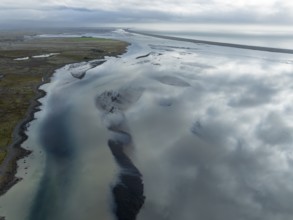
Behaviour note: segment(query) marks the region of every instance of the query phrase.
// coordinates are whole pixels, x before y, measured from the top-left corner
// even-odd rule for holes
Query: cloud
[[[256,132],[256,133],[261,141],[262,140],[264,144],[268,144],[273,146],[284,145],[289,145],[292,143],[293,139],[292,135],[293,131],[293,128],[287,125],[286,124],[282,117],[279,114],[272,112],[265,116],[262,120],[257,127]]]
[[[132,0],[119,1],[115,0],[100,0],[96,1],[90,0],[81,1],[73,0],[66,0],[60,1],[50,0],[45,2],[36,0],[25,0],[17,3],[12,1],[5,0],[0,2],[0,16],[3,24],[15,21],[22,22],[23,18],[28,21],[32,21],[36,24],[40,24],[45,21],[50,23],[59,22],[69,25],[70,23],[66,18],[71,17],[71,24],[99,24],[103,23],[142,22],[180,22],[203,23],[275,23],[292,23],[293,5],[289,0],[285,1],[278,0],[260,1],[247,1],[209,0],[205,1],[199,0],[190,1],[186,0],[181,1],[175,0],[164,0],[158,1],[150,0],[139,2]],[[20,17],[18,13],[25,15]]]

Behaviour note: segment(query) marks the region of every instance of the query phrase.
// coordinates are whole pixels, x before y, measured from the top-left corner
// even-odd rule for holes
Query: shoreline
[[[26,149],[20,146],[28,139],[28,135],[26,133],[28,127],[27,126],[29,123],[36,119],[34,116],[36,112],[40,111],[42,109],[38,108],[43,104],[38,100],[46,96],[47,93],[43,90],[39,88],[46,83],[49,83],[51,78],[55,72],[55,70],[51,75],[45,76],[44,81],[39,83],[35,89],[35,97],[29,102],[31,102],[26,114],[23,120],[18,123],[13,132],[13,143],[9,145],[8,149],[13,151],[14,155],[9,155],[9,152],[3,163],[7,162],[5,167],[4,163],[4,169],[7,166],[11,165],[11,170],[6,170],[6,173],[5,173],[7,180],[0,185],[0,196],[4,195],[9,189],[22,180],[22,178],[16,177],[17,169],[18,168],[17,161],[26,157],[31,154],[32,151]],[[57,67],[57,69],[59,68],[61,67]]]
[[[84,62],[84,61],[89,62],[98,59],[105,58],[105,56],[114,56],[116,57],[125,53],[127,49],[130,44],[127,42],[117,41],[109,39],[109,41],[114,41],[112,48],[107,50],[103,50],[100,54],[96,54],[96,57],[91,57],[91,59],[85,59],[83,56],[76,60],[68,60],[58,63],[51,64],[45,71],[41,81],[40,81],[34,86],[33,91],[34,96],[29,100],[29,105],[23,118],[17,123],[12,132],[12,141],[6,148],[7,152],[6,156],[0,165],[0,172],[1,176],[0,187],[0,196],[4,195],[9,189],[23,179],[16,176],[18,168],[17,162],[22,159],[28,156],[32,151],[26,149],[21,146],[28,138],[28,136],[26,133],[29,123],[36,119],[34,114],[42,109],[38,108],[43,104],[38,100],[46,96],[46,92],[40,88],[43,84],[49,83],[56,70],[70,64]],[[99,48],[99,44],[104,44],[101,42],[96,44],[91,44],[92,48],[93,47]]]

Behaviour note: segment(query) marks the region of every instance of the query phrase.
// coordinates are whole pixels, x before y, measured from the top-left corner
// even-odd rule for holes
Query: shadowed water
[[[76,164],[74,163],[75,151],[70,139],[70,134],[68,134],[68,129],[66,125],[68,120],[68,112],[71,111],[67,108],[65,108],[60,111],[51,113],[44,121],[40,131],[40,139],[47,156],[46,163],[46,167],[33,205],[29,219],[35,220],[36,219],[63,219],[62,214],[66,209],[67,199],[71,189],[71,185],[74,180],[73,176]]]

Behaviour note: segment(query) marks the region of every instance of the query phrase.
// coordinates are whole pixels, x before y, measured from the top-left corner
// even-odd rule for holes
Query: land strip
[[[278,53],[282,53],[293,54],[293,49],[287,49],[268,47],[256,46],[248,45],[236,44],[219,42],[209,41],[192,39],[177,37],[169,36],[154,34],[143,32],[135,31],[127,29],[128,32],[148,36],[164,39],[180,41],[189,42],[193,43],[210,45],[219,46],[236,48],[243,49],[253,50],[271,52]]]

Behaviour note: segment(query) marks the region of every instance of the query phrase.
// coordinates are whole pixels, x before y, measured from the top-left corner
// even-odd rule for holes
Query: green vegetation
[[[3,151],[0,151],[0,159],[1,163],[5,158],[7,153],[4,149]]]
[[[80,42],[92,41],[99,42],[111,42],[114,40],[104,38],[100,38],[86,37],[72,37],[74,38],[69,38],[68,37],[69,41]]]
[[[34,96],[34,86],[40,82],[40,77],[36,76],[28,76],[17,74],[9,74],[4,77],[0,82],[0,128],[0,150],[4,150],[1,152],[5,152],[5,148],[12,142],[12,132],[17,123],[23,118],[28,108],[30,103],[30,99]],[[2,162],[3,156],[0,156],[0,162]]]

